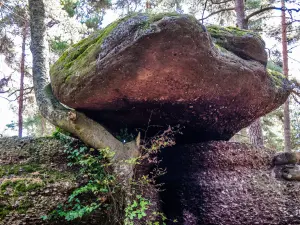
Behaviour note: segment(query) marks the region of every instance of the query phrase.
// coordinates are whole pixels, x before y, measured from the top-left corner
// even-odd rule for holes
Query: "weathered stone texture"
[[[291,225],[300,224],[300,197],[299,192],[300,186],[300,182],[290,182],[281,178],[282,168],[277,166],[273,167],[272,163],[275,152],[271,150],[263,148],[258,148],[245,144],[226,142],[208,142],[208,143],[180,146],[168,149],[162,151],[162,167],[166,167],[168,172],[159,180],[166,185],[163,187],[167,190],[161,193],[162,207],[168,218],[173,219],[179,219],[179,224],[190,225],[219,225],[224,224],[239,225],[270,224]]]
[[[25,138],[10,137],[6,138],[0,138],[0,224],[19,225],[37,225],[48,224],[48,222],[42,220],[40,217],[46,215],[58,206],[58,204],[65,202],[69,194],[77,185],[73,172],[67,170],[66,159],[63,145],[60,141],[53,138]],[[56,221],[51,224],[63,224],[60,222]]]
[[[16,137],[6,137],[4,138],[0,138],[0,164],[11,164],[16,162],[18,163],[20,162],[25,163],[32,162],[44,164],[48,164],[52,163],[64,165],[66,158],[61,156],[65,155],[64,154],[64,145],[59,140],[52,138],[39,138],[37,139],[28,137],[20,139]]]
[[[194,143],[207,140],[227,140],[240,129],[249,125],[257,118],[271,111],[281,105],[287,98],[288,92],[284,87],[285,77],[274,77],[266,71],[266,53],[264,49],[264,42],[257,35],[232,29],[227,31],[214,29],[213,38],[203,25],[191,16],[175,14],[171,15],[155,15],[140,14],[118,21],[70,48],[51,69],[51,79],[52,87],[57,98],[64,104],[82,111],[92,118],[98,121],[115,134],[126,127],[131,131],[138,127],[142,131],[147,129],[147,135],[151,136],[168,125],[175,126],[179,124],[183,127],[182,134],[176,142],[185,143]]]

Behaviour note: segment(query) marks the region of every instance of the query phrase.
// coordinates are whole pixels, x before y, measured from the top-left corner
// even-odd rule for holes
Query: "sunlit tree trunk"
[[[245,18],[245,4],[244,0],[235,0],[235,9],[236,15],[237,19],[236,17],[237,26],[242,29],[248,29],[248,23]]]
[[[259,146],[263,146],[263,139],[262,128],[260,118],[255,121],[249,126],[249,131],[248,129],[249,135],[250,143]]]
[[[287,41],[287,28],[285,10],[282,10],[281,22],[282,28],[282,46],[283,66],[283,71],[284,75],[288,78],[288,71],[289,73],[288,64],[288,60]],[[284,105],[284,137],[285,143],[284,148],[287,152],[291,151],[291,142],[290,125],[290,121],[289,104],[289,100],[288,98]],[[281,4],[283,9],[285,9],[285,0],[281,0]]]
[[[28,28],[28,23],[26,20],[25,22],[22,33],[22,51],[21,55],[20,72],[20,90],[18,104],[19,104],[18,115],[18,136],[21,137],[22,137],[23,129],[23,116],[24,92],[24,85],[25,67],[25,62],[26,52],[25,54],[26,43]]]

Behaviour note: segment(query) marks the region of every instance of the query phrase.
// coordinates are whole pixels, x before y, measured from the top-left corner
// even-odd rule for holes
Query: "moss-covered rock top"
[[[8,164],[12,164],[16,162],[28,163],[35,162],[33,163],[49,164],[51,163],[55,165],[65,165],[66,158],[60,156],[64,155],[64,146],[60,141],[53,138],[49,137],[40,138],[36,139],[28,137],[19,139],[15,137],[6,137],[4,138],[0,138],[0,164],[3,165]],[[1,168],[0,173],[1,175]]]
[[[77,76],[84,76],[91,71],[96,69],[97,60],[99,58],[99,54],[106,55],[101,52],[106,50],[107,46],[106,45],[104,50],[102,47],[104,41],[112,32],[116,28],[125,21],[127,21],[133,18],[138,21],[138,29],[140,29],[142,33],[147,33],[147,30],[152,28],[151,25],[165,17],[171,17],[176,18],[184,16],[188,17],[192,20],[197,21],[193,16],[179,14],[170,12],[170,13],[147,14],[135,13],[131,14],[112,23],[103,29],[95,32],[88,37],[75,44],[65,51],[55,64],[50,68],[50,74],[53,79],[51,80],[64,79],[60,82],[68,82],[72,75]],[[58,75],[61,78],[57,78]]]
[[[213,37],[232,36],[242,37],[245,36],[251,36],[259,38],[262,40],[261,36],[257,33],[252,31],[242,29],[235,27],[230,26],[228,27],[224,27],[216,25],[208,25],[210,26],[206,26],[207,30],[211,35]]]
[[[216,45],[229,51],[244,59],[249,60],[254,60],[260,62],[265,65],[267,64],[267,54],[264,49],[265,45],[264,41],[258,33],[247,30],[240,29],[235,27],[222,27],[215,25],[210,25],[206,27],[211,36],[213,41]]]
[[[102,49],[100,47],[104,39],[111,31],[111,30],[115,28],[121,20],[119,20],[107,26],[105,29],[96,32],[92,34],[88,37],[75,44],[63,53],[59,59],[51,68],[50,72],[51,76],[64,75],[64,79],[65,83],[72,75],[85,75],[86,70],[83,68],[95,67],[96,63],[95,62],[99,53]]]
[[[282,73],[275,70],[269,69],[267,69],[267,73],[272,79],[274,85],[278,88],[286,88],[285,86],[287,85],[287,81],[286,77]]]

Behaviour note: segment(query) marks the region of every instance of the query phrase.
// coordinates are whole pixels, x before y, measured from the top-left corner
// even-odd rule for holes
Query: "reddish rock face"
[[[153,17],[143,14],[122,20],[96,35],[76,45],[67,51],[63,56],[51,69],[51,79],[52,87],[57,98],[64,104],[84,112],[89,116],[101,123],[114,133],[122,128],[148,130],[147,136],[154,134],[168,125],[175,126],[179,124],[183,127],[182,131],[183,135],[177,140],[182,143],[189,143],[207,140],[226,140],[242,128],[247,126],[257,118],[271,111],[284,103],[288,95],[288,91],[284,90],[284,79],[280,77],[275,79],[265,71],[265,55],[260,56],[260,52],[265,54],[263,41],[244,32],[245,38],[238,38],[239,42],[231,52],[224,48],[231,50],[227,45],[222,48],[214,46],[210,35],[205,28],[193,18],[185,15],[180,15]],[[247,40],[246,50],[238,51],[243,40]]]
[[[163,149],[161,155],[162,159],[161,168],[167,168],[167,173],[159,181],[166,184],[162,187],[165,191],[161,192],[162,209],[170,221],[168,225],[174,224],[195,225],[219,225],[223,224],[238,225],[252,225],[256,224],[277,225],[296,225],[300,224],[300,214],[299,210],[300,200],[299,192],[300,182],[292,181],[287,181],[283,179],[286,169],[282,170],[281,166],[273,166],[272,162],[275,151],[263,148],[257,148],[246,144],[225,142],[210,142],[206,143],[173,147],[168,149]],[[173,219],[178,219],[179,223],[172,223]],[[291,175],[295,174],[294,170]],[[298,169],[297,174],[300,174]]]

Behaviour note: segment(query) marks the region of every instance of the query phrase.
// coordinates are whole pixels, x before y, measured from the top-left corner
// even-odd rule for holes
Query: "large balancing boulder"
[[[257,35],[248,32],[235,29],[219,29],[212,27],[207,29],[194,18],[188,15],[168,14],[153,15],[139,14],[121,19],[69,48],[51,68],[51,81],[54,94],[63,104],[84,112],[89,116],[101,123],[112,132],[118,132],[122,128],[147,130],[147,136],[152,135],[165,126],[181,124],[184,128],[179,142],[190,143],[205,140],[226,140],[242,128],[247,126],[257,118],[275,109],[285,101],[289,93],[284,87],[285,79],[280,74],[267,72],[266,67],[266,56],[263,40]]]

